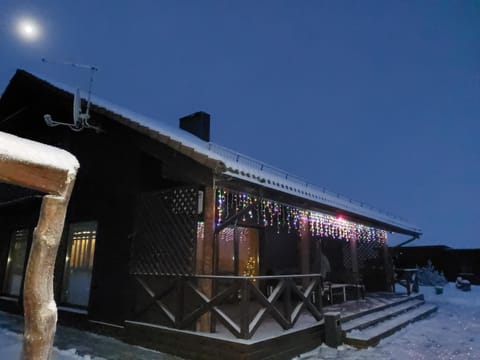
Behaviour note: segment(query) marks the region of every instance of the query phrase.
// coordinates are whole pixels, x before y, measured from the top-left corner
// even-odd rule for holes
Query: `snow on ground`
[[[367,360],[405,360],[409,359],[418,360],[451,360],[469,360],[480,359],[480,286],[472,286],[472,292],[463,292],[455,288],[455,284],[447,284],[442,295],[436,295],[433,287],[422,287],[422,291],[428,303],[438,305],[438,312],[426,319],[412,324],[401,330],[388,338],[381,341],[379,345],[373,348],[358,350],[349,346],[342,346],[338,348],[329,348],[325,344],[310,352],[303,354],[295,359],[307,360],[328,359]],[[54,360],[96,360],[153,359],[171,360],[179,358],[135,346],[129,345],[118,340],[74,329],[59,326],[55,339]],[[21,345],[22,317],[0,312],[0,359],[19,359]]]
[[[136,359],[149,360],[179,360],[179,358],[137,346],[130,345],[116,339],[58,325],[55,339],[53,355],[53,360],[132,360]],[[18,316],[2,312],[0,312],[0,359],[11,360],[15,360],[20,359],[20,355],[22,344],[23,318]]]
[[[22,335],[2,329],[0,331],[0,343],[1,355],[2,359],[20,359],[21,346],[22,342]],[[64,360],[81,359],[85,360],[96,359],[100,358],[93,358],[89,355],[83,356],[77,355],[76,349],[62,350],[57,349],[59,348],[54,348],[53,357],[56,360]]]
[[[338,348],[329,348],[324,344],[311,352],[303,354],[295,359],[327,359],[370,360],[404,360],[408,359],[421,360],[427,359],[442,360],[467,360],[480,359],[480,286],[472,286],[472,292],[463,292],[457,289],[454,284],[447,284],[444,289],[444,294],[436,295],[433,287],[422,287],[421,291],[425,296],[427,303],[438,305],[438,312],[423,320],[413,323],[396,333],[380,342],[376,347],[360,350],[347,346],[342,346]]]

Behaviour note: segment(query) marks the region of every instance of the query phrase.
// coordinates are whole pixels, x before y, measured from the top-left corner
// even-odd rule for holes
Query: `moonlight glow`
[[[17,33],[24,39],[28,41],[33,41],[39,38],[41,32],[39,27],[35,20],[28,18],[21,18],[17,23]]]

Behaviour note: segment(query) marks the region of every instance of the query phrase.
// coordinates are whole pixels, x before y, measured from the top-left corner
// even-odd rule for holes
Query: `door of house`
[[[96,238],[97,222],[82,222],[70,225],[68,239],[68,247],[63,285],[62,302],[72,305],[88,307],[93,265]]]
[[[259,233],[258,229],[250,227],[230,226],[219,232],[217,236],[217,275],[259,276]]]

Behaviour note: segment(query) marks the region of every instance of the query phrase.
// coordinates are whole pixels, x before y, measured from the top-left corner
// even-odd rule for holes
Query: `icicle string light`
[[[308,226],[308,230],[312,236],[329,237],[349,241],[353,240],[364,241],[375,241],[386,242],[387,238],[386,231],[378,229],[319,212],[300,209],[274,201],[266,199],[260,199],[255,196],[243,193],[238,193],[217,187],[216,196],[217,220],[216,221],[218,226],[227,218],[250,206],[253,208],[242,217],[242,221],[246,221],[247,217],[251,220],[255,219],[258,224],[275,228],[278,234],[283,227],[289,232],[293,230],[300,231],[302,234],[306,229],[303,227]]]

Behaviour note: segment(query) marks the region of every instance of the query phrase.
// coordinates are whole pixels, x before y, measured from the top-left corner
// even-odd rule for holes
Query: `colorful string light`
[[[249,194],[236,192],[221,188],[217,188],[216,195],[216,207],[217,209],[216,220],[218,226],[227,218],[250,206],[252,208],[241,220],[246,221],[247,215],[250,220],[256,219],[256,223],[276,228],[278,234],[284,228],[289,232],[293,230],[303,233],[306,225],[311,235],[323,237],[330,237],[349,241],[353,240],[366,241],[378,241],[384,243],[387,241],[387,233],[383,230],[349,221],[341,217],[337,217],[319,212],[300,209],[268,199],[260,199],[255,196]]]

